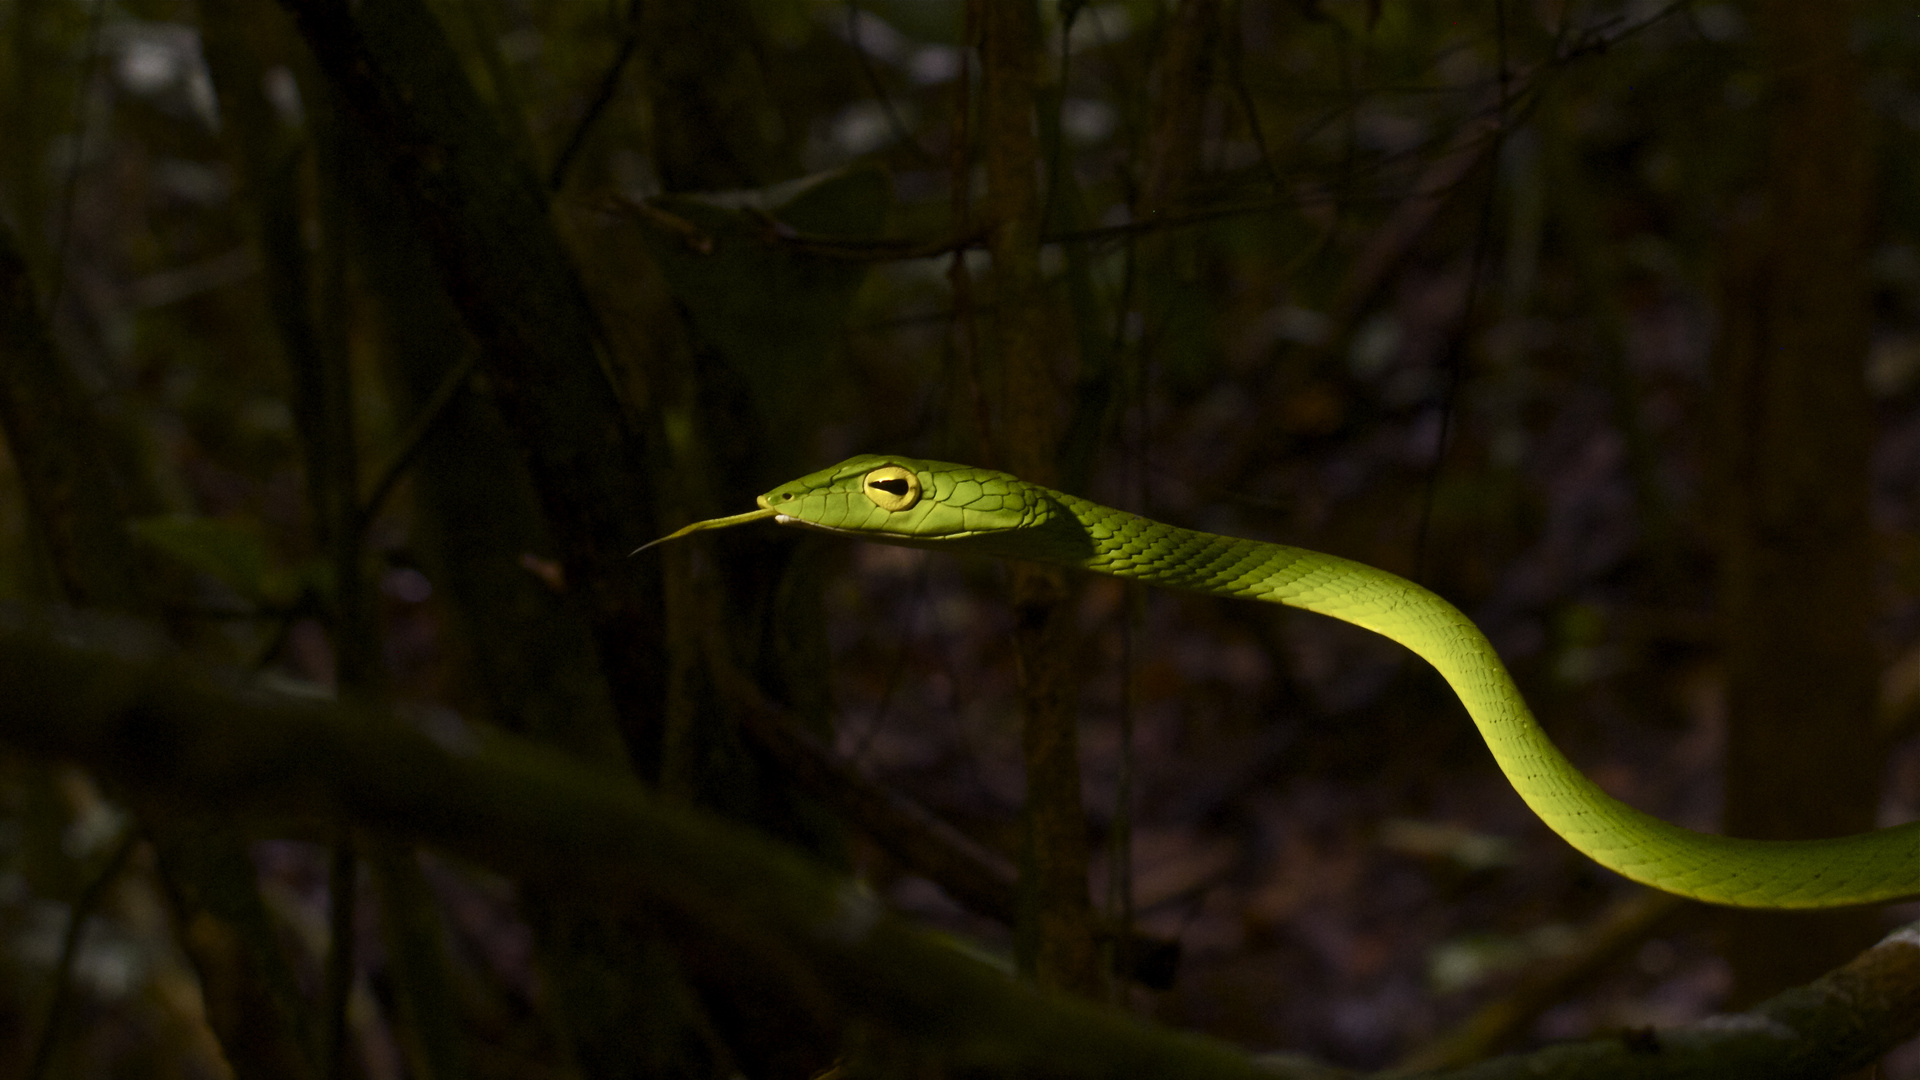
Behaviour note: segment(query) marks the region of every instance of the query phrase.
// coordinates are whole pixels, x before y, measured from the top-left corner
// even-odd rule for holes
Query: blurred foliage
[[[1727,246],[1760,192],[1766,101],[1747,4],[1642,0],[1241,0],[1217,4],[1182,182],[1150,207],[1171,2],[1044,3],[1047,211],[1042,258],[1059,428],[1085,440],[1085,495],[1181,524],[1327,550],[1421,578],[1481,622],[1560,745],[1608,790],[1670,821],[1714,827],[1723,736],[1707,415]],[[162,634],[186,664],[233,668],[263,687],[329,695],[355,566],[372,612],[379,695],[436,738],[491,724],[555,742],[611,771],[642,761],[589,574],[664,575],[657,604],[637,615],[666,653],[656,754],[662,791],[796,842],[971,952],[1007,956],[1013,938],[790,787],[742,731],[739,684],[791,711],[849,762],[1007,856],[1023,791],[1010,621],[1000,567],[780,533],[692,540],[624,564],[583,562],[529,447],[513,394],[448,292],[416,208],[375,202],[356,132],[284,10],[263,0],[13,0],[0,6],[0,206],[121,481]],[[993,366],[974,106],[982,81],[960,0],[736,0],[709,21],[693,0],[430,0],[429,8],[511,157],[500,174],[550,182],[550,213],[592,317],[593,366],[627,427],[581,436],[632,453],[634,496],[662,525],[748,509],[752,493],[860,450],[985,459],[1006,411]],[[1185,949],[1171,989],[1118,985],[1118,1004],[1171,1025],[1365,1069],[1393,1064],[1553,962],[1636,894],[1547,835],[1510,793],[1442,684],[1385,641],[1292,612],[1129,590],[1100,579],[1076,593],[1084,771],[1095,852],[1126,819],[1138,926]],[[884,1033],[833,1031],[772,974],[672,952],[649,926],[570,920],[565,902],[426,854],[419,870],[363,882],[343,1003],[344,1076],[812,1075],[842,1055],[885,1062]],[[1920,26],[1908,6],[1873,0],[1856,11],[1878,165],[1871,349],[1863,372],[1875,400],[1876,645],[1889,677],[1883,822],[1920,814],[1920,744],[1911,738],[1920,613]],[[97,893],[47,1076],[229,1076],[151,846]],[[20,1075],[41,1036],[68,919],[128,828],[121,804],[77,771],[0,760],[0,1074]],[[202,19],[242,12],[275,164],[312,270],[302,302],[350,379],[357,499],[394,468],[398,486],[350,536],[313,508],[300,384],[271,299],[278,271],[255,205],[271,186],[235,153],[238,112],[214,87]],[[1728,993],[1711,912],[1646,926],[1530,1008],[1521,1044],[1698,1018]],[[242,822],[302,1000],[324,1010],[337,836]],[[0,467],[0,598],[32,609],[63,598],[17,471]],[[427,934],[437,920],[457,1062],[421,1041],[420,1003],[397,986],[393,926]],[[1887,1060],[1885,1076],[1920,1076],[1912,1048]],[[624,552],[653,536],[595,537]]]
[[[264,537],[245,523],[212,520],[179,514],[137,519],[130,526],[134,534],[181,563],[234,590],[243,599],[266,608],[290,606],[299,596],[302,587],[298,573],[272,565],[272,554]],[[322,591],[332,583],[324,567],[315,567],[313,586]]]

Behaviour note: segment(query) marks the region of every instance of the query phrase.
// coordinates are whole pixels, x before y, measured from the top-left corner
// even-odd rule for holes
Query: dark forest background
[[[1759,837],[1828,837],[1915,818],[1920,786],[1920,18],[1897,2],[1540,0],[4,0],[0,18],[0,600],[0,1075],[44,1077],[784,1077],[1231,1074],[1247,1059],[1140,1025],[1190,1030],[1261,1055],[1269,1076],[1448,1066],[1583,1039],[1606,1076],[1659,1065],[1688,1038],[1660,1033],[1814,980],[1917,914],[1912,905],[1818,916],[1738,915],[1653,895],[1587,863],[1527,814],[1440,680],[1391,642],[1302,613],[752,526],[627,553],[688,521],[751,510],[756,493],[865,450],[984,464],[1173,523],[1327,550],[1416,578],[1462,606],[1492,637],[1557,743],[1607,790],[1671,822]],[[1756,1058],[1791,1075],[1919,1074],[1920,965],[1913,960],[1836,1005],[1839,1042]]]

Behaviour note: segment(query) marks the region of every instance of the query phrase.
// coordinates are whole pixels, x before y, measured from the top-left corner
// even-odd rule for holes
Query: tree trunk
[[[1040,984],[1093,995],[1103,988],[1088,896],[1088,851],[1077,739],[1077,683],[1073,676],[1072,591],[1060,568],[1015,562],[1009,569],[1022,709],[1027,791],[1023,817],[1023,958]],[[1050,487],[1059,483],[1055,408],[1062,395],[1051,371],[1049,312],[1038,262],[1042,206],[1037,179],[1042,161],[1035,128],[1040,56],[1039,13],[1032,1],[979,3],[984,89],[982,108],[989,249],[993,264],[994,340],[1005,387],[1005,460],[1012,473]]]
[[[1863,831],[1875,825],[1881,762],[1873,725],[1877,667],[1869,631],[1873,564],[1869,514],[1869,465],[1874,418],[1863,376],[1870,313],[1866,273],[1870,162],[1860,80],[1849,42],[1853,4],[1763,0],[1753,7],[1772,96],[1765,200],[1754,240],[1734,257],[1719,364],[1722,566],[1720,580],[1729,716],[1724,826],[1731,835],[1772,839],[1828,837]],[[1727,938],[1737,1006],[1803,980],[1872,942],[1877,913],[1861,911],[1808,916],[1755,913],[1733,916]]]

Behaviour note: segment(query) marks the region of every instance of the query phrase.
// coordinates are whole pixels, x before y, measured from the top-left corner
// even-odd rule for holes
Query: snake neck
[[[1046,498],[1089,542],[1083,545],[1050,544],[1049,559],[1090,571],[1169,588],[1279,603],[1333,615],[1378,631],[1378,627],[1348,616],[1378,609],[1393,610],[1434,605],[1452,610],[1443,599],[1416,584],[1367,565],[1313,551],[1270,542],[1226,536],[1167,524],[1044,488]],[[1480,637],[1477,629],[1463,615],[1458,618],[1470,635]]]
[[[1592,815],[1604,816],[1612,827],[1643,816],[1604,795],[1567,762],[1535,720],[1496,651],[1476,625],[1448,601],[1420,585],[1383,570],[1340,557],[1280,544],[1225,536],[1165,524],[1051,490],[1045,494],[1074,527],[1049,529],[1057,535],[1084,535],[1088,544],[1072,549],[1060,543],[1029,548],[1027,557],[1041,557],[1100,573],[1170,588],[1277,603],[1340,619],[1399,642],[1434,667],[1459,698],[1516,790],[1550,826],[1592,854],[1584,841]]]

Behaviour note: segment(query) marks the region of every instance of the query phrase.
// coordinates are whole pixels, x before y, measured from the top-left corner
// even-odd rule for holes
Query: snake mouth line
[[[849,529],[819,524],[794,516],[775,513],[771,519],[777,524],[796,526],[807,530],[861,538],[871,538],[871,534],[855,529]]]

